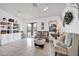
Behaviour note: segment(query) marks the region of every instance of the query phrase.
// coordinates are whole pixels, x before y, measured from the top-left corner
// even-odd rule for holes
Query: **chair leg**
[[[57,56],[57,52],[55,52],[55,56]]]

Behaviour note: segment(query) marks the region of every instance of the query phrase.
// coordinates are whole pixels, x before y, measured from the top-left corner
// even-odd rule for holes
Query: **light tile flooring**
[[[0,47],[0,56],[54,56],[55,55],[54,51],[53,44],[52,42],[46,43],[45,42],[45,47],[43,49],[39,47],[35,47],[34,44],[33,39],[29,38],[25,38],[27,39],[22,39],[8,44],[1,46]]]

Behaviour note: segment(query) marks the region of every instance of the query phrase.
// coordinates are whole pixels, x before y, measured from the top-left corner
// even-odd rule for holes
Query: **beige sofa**
[[[49,32],[47,31],[37,31],[35,38],[35,39],[40,38],[45,39],[46,42],[49,42]]]

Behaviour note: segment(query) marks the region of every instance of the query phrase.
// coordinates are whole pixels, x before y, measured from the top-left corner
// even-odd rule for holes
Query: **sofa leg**
[[[57,56],[57,52],[55,52],[55,56]]]

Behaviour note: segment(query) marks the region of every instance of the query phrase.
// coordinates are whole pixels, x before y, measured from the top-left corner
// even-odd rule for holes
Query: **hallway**
[[[19,40],[15,42],[14,42],[1,46],[0,47],[0,56],[54,56],[54,52],[53,45],[50,41],[50,43],[46,43],[44,48],[42,49],[39,47],[35,47],[33,43],[34,43],[33,40],[34,39],[28,38],[26,39]]]

